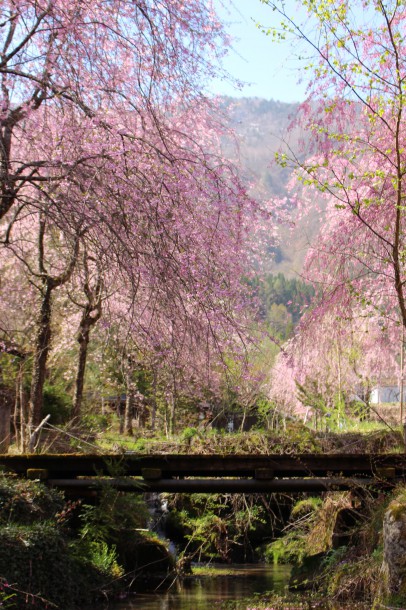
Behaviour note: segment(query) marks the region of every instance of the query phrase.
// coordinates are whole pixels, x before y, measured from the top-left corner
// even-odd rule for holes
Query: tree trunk
[[[25,453],[28,444],[29,438],[28,420],[29,418],[29,398],[28,394],[24,389],[23,383],[21,383],[20,388],[20,427],[21,449]]]
[[[248,407],[245,407],[243,410],[243,415],[240,427],[240,432],[242,433],[244,430],[244,428],[246,420]]]
[[[16,448],[20,449],[21,444],[21,440],[20,436],[21,432],[21,417],[20,390],[20,386],[19,381],[17,376],[15,387],[15,395],[14,410],[12,418],[12,423],[14,431],[15,440]]]
[[[46,376],[46,367],[48,355],[50,350],[51,330],[52,294],[53,288],[48,280],[45,283],[38,322],[37,336],[35,341],[31,387],[29,409],[29,419],[28,424],[30,433],[34,427],[38,426],[41,420],[43,401],[43,389]]]
[[[14,408],[12,418],[12,424],[14,432],[15,441],[17,449],[21,448],[20,447],[20,439],[21,419],[20,415],[21,411],[20,400],[21,397],[20,388],[22,381],[22,367],[20,362],[17,372],[15,382],[15,393]]]
[[[136,385],[134,383],[132,378],[133,370],[132,366],[129,364],[126,371],[126,399],[124,419],[124,434],[128,436],[133,436],[133,430],[132,423],[134,414]]]
[[[174,377],[173,380],[173,386],[171,396],[169,416],[169,435],[173,437],[175,430],[175,420],[177,392],[176,381]]]
[[[0,453],[7,453],[10,445],[11,425],[11,405],[6,397],[1,401],[0,408]]]
[[[117,412],[119,419],[119,433],[120,435],[124,434],[124,430],[125,410],[125,406],[124,409],[122,408],[121,397],[118,400],[117,408]]]
[[[24,439],[26,434],[27,414],[27,397],[24,388],[25,358],[22,358],[19,363],[15,383],[15,396],[14,411],[12,419],[15,437],[15,440],[17,448],[23,450],[25,444]]]
[[[81,413],[81,408],[82,404],[84,383],[88,348],[90,337],[90,324],[82,318],[78,337],[79,347],[78,365],[75,383],[75,391],[73,405],[72,416],[75,418],[79,418]]]
[[[156,395],[153,395],[152,400],[151,420],[151,429],[154,433],[156,428],[157,410],[157,400]]]
[[[46,270],[45,263],[45,237],[47,220],[42,210],[39,215],[38,254],[38,268],[42,283],[41,292],[42,300],[37,325],[37,331],[34,348],[31,389],[30,394],[28,426],[28,437],[31,438],[32,431],[40,424],[42,417],[43,393],[48,355],[50,350],[51,338],[51,328],[52,298],[53,290],[67,283],[72,275],[78,257],[81,234],[77,234],[74,241],[72,255],[64,271],[59,275],[55,277],[50,276]]]
[[[152,404],[151,423],[151,427],[152,431],[155,431],[156,422],[157,406],[157,373],[154,369],[153,378],[153,391]]]
[[[134,407],[134,399],[133,394],[131,391],[126,394],[126,400],[124,420],[124,434],[128,436],[133,436],[133,428],[132,424]]]
[[[77,372],[75,386],[75,392],[73,404],[73,417],[79,418],[81,413],[86,364],[91,329],[98,321],[102,314],[102,282],[99,275],[95,286],[92,289],[87,278],[83,288],[88,301],[83,307],[77,340],[79,344],[79,354]],[[88,275],[88,269],[85,256],[84,267]]]

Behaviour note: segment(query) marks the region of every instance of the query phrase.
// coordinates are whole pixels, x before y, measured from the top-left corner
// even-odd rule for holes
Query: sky
[[[277,14],[258,0],[214,0],[215,7],[222,21],[226,23],[226,30],[234,40],[233,47],[229,52],[224,62],[224,66],[231,75],[247,83],[241,91],[234,88],[232,84],[218,80],[214,82],[211,88],[215,94],[239,97],[243,96],[248,97],[253,96],[287,102],[295,102],[302,101],[305,96],[305,83],[298,84],[301,75],[299,63],[293,59],[291,50],[288,43],[276,43],[257,28],[255,23],[259,22],[266,27],[278,24]],[[287,4],[294,4],[292,0],[287,0]]]

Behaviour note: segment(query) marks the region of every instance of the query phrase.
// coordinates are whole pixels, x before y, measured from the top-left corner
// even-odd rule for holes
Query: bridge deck
[[[107,483],[119,489],[136,492],[151,491],[194,492],[238,492],[242,493],[292,491],[322,491],[328,489],[346,489],[378,483],[384,480],[400,480],[406,478],[406,454],[352,454],[248,455],[143,455],[127,453],[118,455],[49,454],[39,455],[0,455],[0,466],[23,476],[31,476],[46,479],[50,484],[79,494]]]

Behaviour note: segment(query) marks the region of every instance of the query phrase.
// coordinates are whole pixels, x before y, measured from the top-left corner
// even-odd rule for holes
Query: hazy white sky
[[[224,63],[226,69],[233,76],[248,83],[241,91],[236,90],[229,83],[216,81],[211,88],[215,93],[234,96],[254,96],[288,102],[294,102],[303,100],[305,95],[305,83],[297,84],[301,76],[299,64],[292,59],[292,52],[287,43],[274,43],[271,38],[263,33],[254,25],[258,22],[267,27],[278,23],[277,14],[258,0],[214,0],[218,13],[223,21],[227,23],[227,30],[234,39],[233,47]],[[287,0],[287,4],[297,5],[293,0]]]

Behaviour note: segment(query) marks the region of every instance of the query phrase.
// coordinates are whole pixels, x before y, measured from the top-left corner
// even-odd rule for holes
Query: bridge
[[[238,455],[142,455],[130,452],[122,454],[93,455],[87,454],[52,454],[0,455],[0,469],[33,479],[40,479],[49,485],[66,491],[69,496],[79,497],[94,493],[107,485],[122,491],[141,493],[146,492],[199,493],[244,493],[315,492],[384,486],[406,480],[406,454],[358,454]]]

